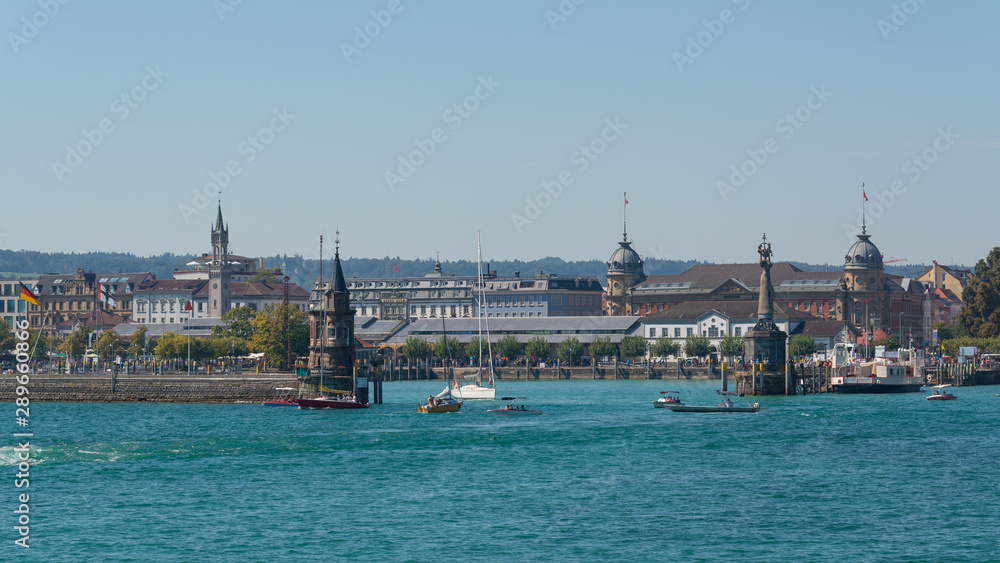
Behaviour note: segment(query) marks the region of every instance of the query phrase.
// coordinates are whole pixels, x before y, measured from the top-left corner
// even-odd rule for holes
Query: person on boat
[[[434,406],[434,399],[433,395],[429,395],[427,404],[429,405],[427,406]]]

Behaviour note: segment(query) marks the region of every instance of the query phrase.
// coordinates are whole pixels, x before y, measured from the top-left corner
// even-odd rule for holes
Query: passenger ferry
[[[897,393],[918,392],[926,383],[925,364],[922,350],[901,349],[896,352],[886,353],[880,350],[876,352],[876,359],[872,362],[851,363],[846,344],[836,344],[834,351],[833,364],[834,372],[831,378],[831,386],[834,393]]]

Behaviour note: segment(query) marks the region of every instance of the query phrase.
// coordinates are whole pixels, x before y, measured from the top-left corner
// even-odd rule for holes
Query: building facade
[[[20,280],[0,280],[0,315],[13,331],[16,322],[25,321],[28,317],[28,309],[30,305],[28,302],[20,299],[20,287],[19,283],[23,283],[28,289],[36,293],[37,279],[24,279]]]
[[[137,289],[147,282],[154,280],[154,276],[148,272],[136,273],[96,274],[78,269],[75,275],[55,274],[47,274],[40,277],[35,290],[41,304],[27,306],[30,326],[54,333],[57,325],[81,315],[87,315],[100,321],[97,311],[103,311],[128,321],[132,318],[134,294]]]

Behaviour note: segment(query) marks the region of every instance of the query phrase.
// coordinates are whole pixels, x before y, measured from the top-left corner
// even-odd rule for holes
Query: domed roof
[[[874,244],[869,240],[871,236],[863,233],[857,236],[859,240],[853,244],[845,257],[845,269],[883,269],[883,263],[882,254]]]
[[[644,275],[643,268],[643,262],[636,251],[632,249],[631,242],[626,240],[619,243],[620,247],[614,252],[607,263],[608,269],[608,273],[614,274],[616,273]]]

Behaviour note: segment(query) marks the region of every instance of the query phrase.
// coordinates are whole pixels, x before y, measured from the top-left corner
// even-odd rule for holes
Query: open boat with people
[[[508,404],[501,408],[491,409],[486,410],[488,414],[514,416],[521,416],[542,415],[544,411],[530,407],[526,407],[523,405],[518,405]]]
[[[368,404],[357,402],[355,396],[347,392],[338,392],[332,395],[328,395],[310,399],[300,398],[297,404],[300,409],[356,409],[369,408]]]
[[[451,396],[450,389],[446,389],[442,392],[435,396],[429,396],[427,402],[418,406],[418,413],[432,413],[455,412],[460,410],[463,402]]]
[[[652,401],[655,408],[664,408],[670,405],[681,405],[683,404],[679,397],[679,391],[660,391],[660,397]]]
[[[947,388],[952,386],[949,384],[941,384],[930,387],[935,390],[931,395],[927,396],[926,400],[942,401],[949,400],[953,400],[957,399],[957,396],[945,390]]]
[[[282,388],[275,388],[275,391],[278,392],[278,397],[274,399],[266,399],[262,402],[262,406],[289,406],[298,407],[298,399],[293,397],[292,398],[292,393],[296,391],[294,388],[284,387]]]
[[[707,405],[666,404],[665,407],[675,412],[706,413],[714,412],[737,413],[747,412],[754,413],[758,412],[760,408],[760,404],[755,402],[751,405],[748,401],[746,406],[735,405],[730,397],[735,396],[743,397],[742,394],[732,392],[717,390],[717,393],[722,396],[722,401],[715,406]]]

